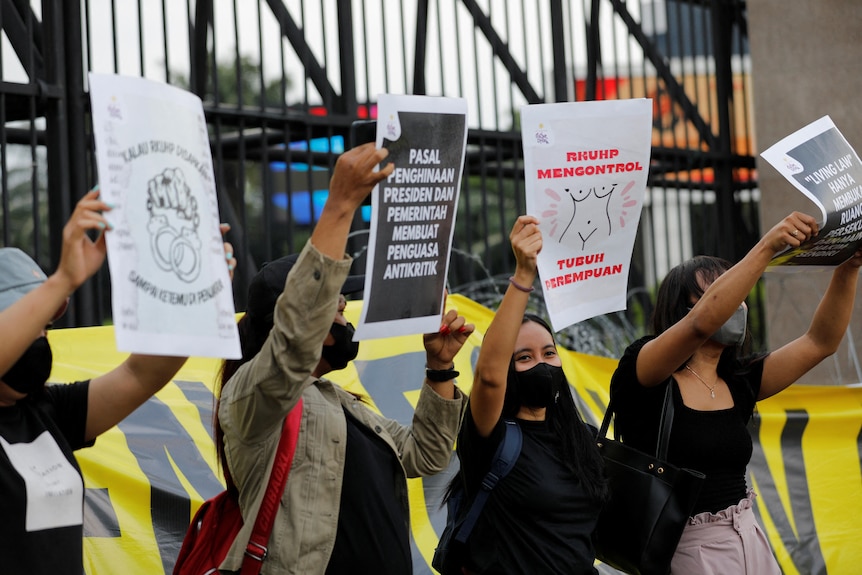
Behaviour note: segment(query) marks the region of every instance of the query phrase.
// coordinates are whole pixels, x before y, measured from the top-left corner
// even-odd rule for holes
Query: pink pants
[[[671,574],[676,575],[781,575],[781,571],[772,553],[767,537],[757,522],[752,508],[755,496],[754,492],[749,492],[748,496],[737,504],[715,514],[707,512],[692,516],[685,528],[671,564]]]

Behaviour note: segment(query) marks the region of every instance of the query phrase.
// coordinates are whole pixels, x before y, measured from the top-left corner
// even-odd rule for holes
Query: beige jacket
[[[226,457],[233,479],[239,488],[245,525],[220,568],[230,571],[239,570],[248,538],[266,486],[284,418],[302,394],[304,405],[298,444],[262,571],[264,575],[298,574],[307,575],[324,573],[335,542],[346,445],[346,424],[343,408],[350,409],[355,417],[384,440],[399,457],[403,471],[398,492],[393,494],[408,510],[407,478],[435,474],[448,466],[467,398],[456,390],[457,400],[444,400],[424,382],[410,427],[379,415],[337,385],[325,379],[314,379],[310,374],[319,361],[322,343],[335,315],[339,290],[348,272],[351,260],[334,261],[320,253],[308,242],[291,271],[276,305],[274,328],[260,352],[238,370],[225,387],[218,413],[225,436]]]

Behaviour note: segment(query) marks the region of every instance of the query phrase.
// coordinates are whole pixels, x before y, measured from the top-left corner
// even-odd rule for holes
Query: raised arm
[[[86,234],[87,230],[103,230],[108,224],[100,212],[108,210],[109,206],[100,200],[98,190],[92,190],[78,202],[63,230],[63,243],[60,262],[57,270],[42,283],[0,313],[0,330],[4,335],[4,342],[0,349],[0,374],[6,373],[25,351],[42,333],[45,328],[65,306],[72,293],[101,267],[106,253],[104,237],[101,233],[94,243]]]
[[[485,437],[490,435],[501,415],[505,396],[509,366],[530,294],[518,288],[532,286],[537,274],[537,257],[542,247],[542,237],[536,217],[525,215],[517,219],[510,234],[510,241],[516,260],[516,271],[499,307],[486,332],[474,371],[474,381],[470,397],[470,410],[479,434]]]
[[[377,149],[372,142],[352,149],[340,155],[330,182],[330,192],[320,217],[312,233],[311,242],[320,252],[338,261],[344,258],[347,240],[355,211],[376,185],[391,174],[394,169],[394,164],[390,163],[383,168],[375,172],[370,169],[381,163],[388,155],[388,149]]]
[[[817,235],[818,227],[815,219],[806,214],[794,211],[766,233],[743,259],[715,280],[706,290],[688,314],[675,324],[643,346],[637,360],[637,374],[639,382],[645,386],[652,386],[663,382],[697,350],[702,344],[724,324],[749,294],[773,257],[788,246],[797,247],[809,238]]]
[[[847,329],[853,310],[858,280],[859,269],[862,264],[862,248],[853,257],[834,269],[831,281],[814,314],[808,330],[803,335],[772,352],[765,360],[760,393],[758,399],[764,399],[781,391],[793,383],[824,359],[836,351]]]

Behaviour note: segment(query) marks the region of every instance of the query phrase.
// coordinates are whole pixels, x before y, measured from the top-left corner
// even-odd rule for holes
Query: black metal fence
[[[688,256],[704,252],[737,260],[758,237],[758,193],[752,146],[745,4],[742,0],[579,0],[415,0],[197,0],[0,0],[0,176],[3,244],[22,247],[50,271],[58,262],[62,227],[73,205],[96,181],[86,75],[90,71],[148,77],[185,88],[202,97],[209,126],[222,218],[233,226],[229,236],[241,261],[234,286],[238,310],[244,309],[246,283],[261,262],[299,249],[309,235],[325,197],[329,175],[353,120],[376,116],[375,99],[381,92],[465,97],[469,106],[468,148],[449,275],[450,289],[493,307],[514,264],[507,239],[514,218],[525,210],[518,108],[530,103],[652,97],[654,112],[653,148],[648,190],[633,260],[629,309],[566,329],[566,343],[586,351],[617,356],[621,346],[643,330],[656,284],[669,268]],[[78,326],[110,321],[109,276],[105,269],[78,291],[63,324]],[[357,216],[351,247],[361,262],[368,222]],[[753,316],[756,339],[762,338],[756,297]]]

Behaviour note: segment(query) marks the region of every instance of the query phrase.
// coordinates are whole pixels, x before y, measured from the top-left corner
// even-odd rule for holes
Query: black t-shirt
[[[600,511],[593,503],[575,475],[560,459],[561,441],[552,431],[548,422],[517,420],[523,432],[523,446],[516,464],[492,491],[468,541],[469,549],[468,570],[483,574],[569,574],[576,575],[597,573],[594,567],[595,552],[590,538]],[[479,436],[468,408],[458,441],[458,452],[467,487],[466,506],[471,501],[490,465],[497,447],[502,440],[504,422],[500,422],[488,439]]]
[[[344,410],[347,423],[347,442],[339,516],[335,545],[326,571],[326,575],[342,575],[364,573],[379,575],[403,575],[412,572],[409,532],[409,520],[399,499],[395,494],[399,493],[397,482],[405,480],[402,467],[394,452],[374,431],[359,423],[348,411]]]
[[[83,478],[72,451],[88,445],[84,440],[87,411],[88,381],[69,385],[50,385],[37,396],[19,401],[13,406],[0,408],[0,555],[2,562],[0,569],[4,575],[29,575],[35,573],[50,573],[54,575],[81,575],[83,571]]]
[[[762,378],[763,356],[757,359],[747,359],[739,362],[728,371],[719,373],[727,384],[734,402],[733,408],[713,411],[699,411],[684,405],[678,385],[673,387],[674,418],[669,445],[668,461],[676,466],[697,470],[707,476],[692,514],[708,511],[714,513],[736,504],[747,495],[745,472],[753,450],[752,440],[747,425],[752,415]],[[616,415],[616,428],[625,443],[647,453],[655,453],[659,421],[667,382],[653,387],[643,387],[636,379],[636,359],[643,345],[655,336],[648,336],[638,340],[628,347],[612,378],[611,389]]]

